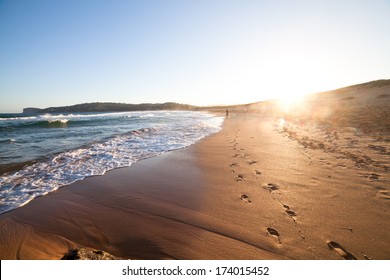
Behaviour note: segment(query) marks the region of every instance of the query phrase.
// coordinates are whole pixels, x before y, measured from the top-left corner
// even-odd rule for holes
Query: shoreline
[[[27,203],[38,196],[44,195],[55,190],[91,176],[102,175],[113,169],[130,166],[137,161],[187,146],[210,134],[219,130],[224,117],[218,117],[205,112],[161,111],[152,114],[143,112],[126,112],[122,114],[80,115],[65,116],[61,115],[52,117],[42,116],[32,121],[11,120],[4,123],[7,138],[12,137],[18,140],[11,142],[2,141],[0,152],[4,164],[0,165],[1,193],[0,213],[4,213]],[[36,130],[30,128],[42,122],[56,122],[60,118],[70,124],[65,128],[49,128],[43,126]]]
[[[314,149],[303,148],[301,144],[279,131],[274,119],[255,114],[231,112],[219,132],[207,137],[188,147],[138,162],[129,167],[112,170],[101,176],[90,177],[33,200],[29,204],[1,215],[0,259],[59,259],[71,249],[90,248],[105,251],[119,258],[134,259],[390,259],[388,197],[379,194],[384,190],[378,188],[382,181],[370,181],[358,174],[361,170],[352,165],[345,168],[336,168],[339,160],[331,154]],[[382,179],[387,180],[388,174],[382,174]]]

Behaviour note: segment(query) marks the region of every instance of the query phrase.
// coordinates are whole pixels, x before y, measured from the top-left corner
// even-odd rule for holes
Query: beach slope
[[[276,104],[261,105],[229,111],[221,131],[202,140],[192,146],[153,158],[140,161],[130,167],[111,171],[102,176],[91,177],[34,200],[25,206],[0,216],[0,259],[60,259],[70,250],[82,248],[105,251],[119,258],[132,259],[390,259],[390,150],[389,85],[368,88],[362,87],[312,96],[304,105],[291,111],[278,108]]]

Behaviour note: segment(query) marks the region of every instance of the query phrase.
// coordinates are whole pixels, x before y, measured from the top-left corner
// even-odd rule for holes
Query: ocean
[[[192,144],[204,137],[220,130],[223,118],[204,112],[180,111],[144,111],[136,112],[58,114],[49,114],[29,116],[0,114],[0,214],[25,205],[36,197],[44,195],[89,176],[102,175],[106,172],[113,169],[128,166],[142,159],[153,157],[169,151],[183,148]]]

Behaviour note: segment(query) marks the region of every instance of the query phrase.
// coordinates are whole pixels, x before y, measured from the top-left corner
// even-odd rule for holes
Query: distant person
[[[228,109],[226,109],[226,116],[230,115],[229,114]]]

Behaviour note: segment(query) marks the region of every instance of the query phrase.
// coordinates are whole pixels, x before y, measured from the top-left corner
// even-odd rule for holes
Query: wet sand
[[[102,176],[91,177],[34,200],[25,206],[0,216],[0,259],[59,259],[71,249],[88,248],[103,250],[119,258],[146,259],[390,259],[390,131],[388,109],[364,110],[353,99],[362,92],[370,94],[370,98],[384,106],[389,104],[388,86],[368,90],[364,88],[345,91],[352,96],[337,95],[341,110],[319,116],[277,111],[273,108],[250,108],[246,111],[230,111],[220,132],[208,137],[189,147],[139,162],[130,167],[114,170]],[[321,105],[324,110],[336,110],[335,99],[328,93],[326,107],[322,99],[310,102],[311,109]],[[360,122],[354,115],[359,112],[367,114]],[[375,117],[382,120],[381,125],[374,121]],[[321,112],[317,108],[311,112]]]

